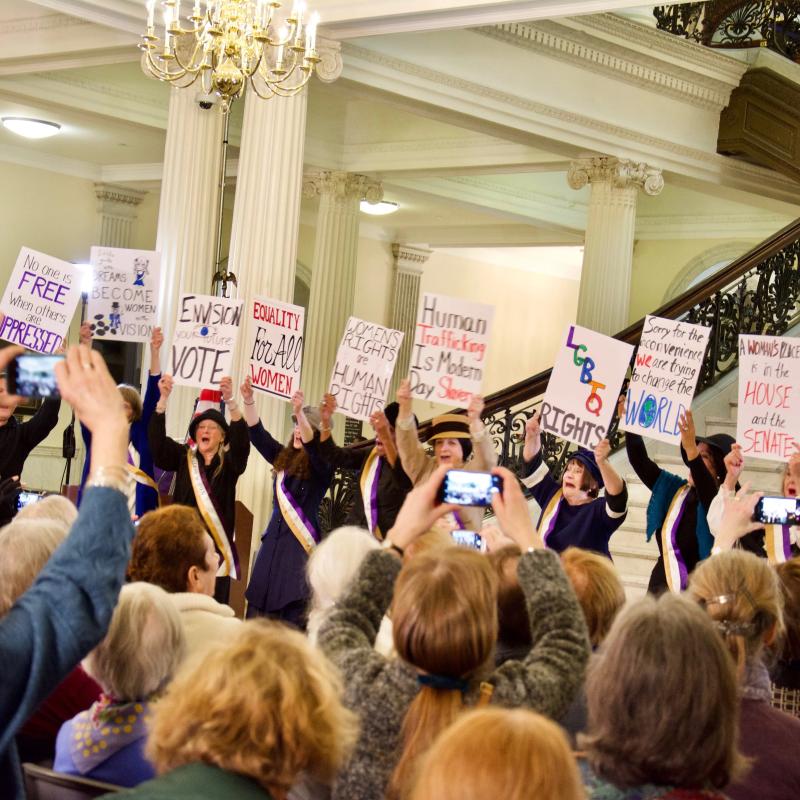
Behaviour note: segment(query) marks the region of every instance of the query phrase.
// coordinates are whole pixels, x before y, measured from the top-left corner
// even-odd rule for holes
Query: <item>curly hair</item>
[[[128,567],[128,579],[134,581],[143,581],[154,584],[171,593],[187,592],[189,568],[196,566],[203,572],[206,568],[206,530],[196,509],[180,505],[172,505],[146,513],[142,518],[133,541],[131,557]]]
[[[281,450],[273,464],[273,468],[275,472],[285,471],[287,475],[294,476],[302,480],[308,479],[311,475],[311,468],[308,455],[304,447],[296,448],[293,445],[293,436]],[[315,432],[315,438],[319,438],[319,434]]]
[[[356,716],[341,704],[342,684],[334,668],[301,634],[278,623],[260,619],[243,623],[236,638],[212,648],[201,662],[191,661],[178,673],[155,709],[146,752],[160,775],[183,765],[201,762],[250,777],[275,797],[284,797],[302,771],[324,783],[331,783],[355,743],[357,732]]]

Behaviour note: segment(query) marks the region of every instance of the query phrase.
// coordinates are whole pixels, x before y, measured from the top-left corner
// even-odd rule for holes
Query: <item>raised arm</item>
[[[150,365],[149,374],[152,376],[160,376],[161,372],[161,367],[160,354],[164,339],[163,333],[161,327],[154,327],[151,335],[150,346]]]
[[[679,421],[681,433],[681,441],[687,457],[690,471],[700,503],[707,514],[718,491],[718,484],[706,467],[700,454],[696,439],[696,432],[692,412],[688,409],[681,417]]]
[[[605,487],[605,494],[607,503],[610,507],[612,503],[611,498],[618,498],[627,492],[624,480],[608,461],[611,449],[610,443],[607,438],[600,441],[594,451],[595,459],[601,474]],[[615,511],[621,511],[625,509],[614,508]]]
[[[490,471],[497,463],[497,454],[493,446],[492,441],[486,431],[481,415],[484,409],[484,399],[478,395],[473,395],[467,410],[470,431],[474,447],[474,454],[472,463],[473,469],[480,471]]]
[[[399,407],[396,429],[396,437],[398,454],[404,471],[414,485],[423,473],[428,463],[428,456],[423,445],[419,440],[417,428],[413,415],[410,388],[410,381],[407,377],[399,385],[396,397]]]
[[[173,386],[172,375],[166,374],[160,378],[158,385],[160,393],[160,397],[150,421],[148,429],[148,441],[155,465],[165,471],[175,471],[185,458],[186,446],[175,441],[168,437],[166,433],[165,415],[167,405]]]
[[[244,405],[244,419],[249,440],[263,458],[271,464],[273,463],[283,448],[283,444],[276,439],[263,427],[256,409],[254,393],[249,375],[240,387]]]
[[[643,438],[638,434],[626,431],[625,436],[626,453],[629,461],[635,473],[648,489],[652,490],[662,471],[660,467],[649,458]],[[625,420],[625,397],[623,393],[618,400],[618,416],[620,420]]]
[[[525,431],[525,441],[523,449],[523,460],[520,472],[520,479],[539,505],[543,508],[546,503],[560,487],[558,483],[552,476],[542,457],[541,450],[541,433],[538,412],[534,412],[526,422]]]
[[[383,411],[376,411],[370,417],[370,423],[382,443],[384,450],[384,457],[390,466],[394,468],[399,458],[399,456],[396,445],[388,419]]]
[[[314,431],[305,414],[304,409],[304,403],[305,399],[304,394],[300,389],[293,394],[291,402],[294,416],[298,426],[303,443],[308,443],[312,441],[314,437]]]

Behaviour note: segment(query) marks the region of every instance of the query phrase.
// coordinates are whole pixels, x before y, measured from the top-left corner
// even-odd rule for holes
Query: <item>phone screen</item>
[[[753,519],[764,524],[787,525],[800,525],[800,498],[776,496],[764,496],[758,502],[754,510]]]
[[[467,506],[489,506],[493,495],[502,490],[502,482],[500,478],[489,473],[460,470],[451,470],[446,473],[440,491],[440,498],[441,502],[449,503]]]
[[[29,398],[44,398],[57,397],[59,394],[55,376],[55,365],[65,357],[61,355],[57,355],[30,353],[24,353],[16,358],[9,367],[7,392]]]
[[[22,490],[17,496],[16,505],[18,510],[19,509],[37,502],[43,498],[47,494],[44,492]]]
[[[483,541],[481,536],[477,532],[466,530],[455,530],[451,532],[452,538],[457,545],[481,551],[483,547]]]

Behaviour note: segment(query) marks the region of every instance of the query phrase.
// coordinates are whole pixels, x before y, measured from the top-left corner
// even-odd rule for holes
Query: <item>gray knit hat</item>
[[[321,420],[321,416],[318,408],[310,406],[306,406],[302,409],[308,422],[314,431],[319,431]],[[293,423],[296,424],[297,420],[293,413],[291,417]]]

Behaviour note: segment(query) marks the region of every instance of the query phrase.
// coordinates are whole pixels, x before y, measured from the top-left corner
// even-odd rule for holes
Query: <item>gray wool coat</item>
[[[385,550],[369,552],[354,582],[323,624],[318,639],[319,646],[340,669],[345,683],[345,703],[360,716],[361,729],[354,753],[338,777],[333,793],[333,800],[382,800],[401,750],[401,725],[407,709],[419,690],[415,670],[400,659],[388,660],[372,649],[383,616],[390,604],[401,561]],[[582,682],[590,650],[584,619],[579,605],[554,551],[540,550],[522,555],[518,569],[519,581],[525,595],[530,619],[533,645],[525,660],[509,660],[484,679],[494,686],[491,703],[499,706],[529,708],[557,720],[565,713]],[[479,694],[478,681],[465,695],[465,706],[474,706]]]

